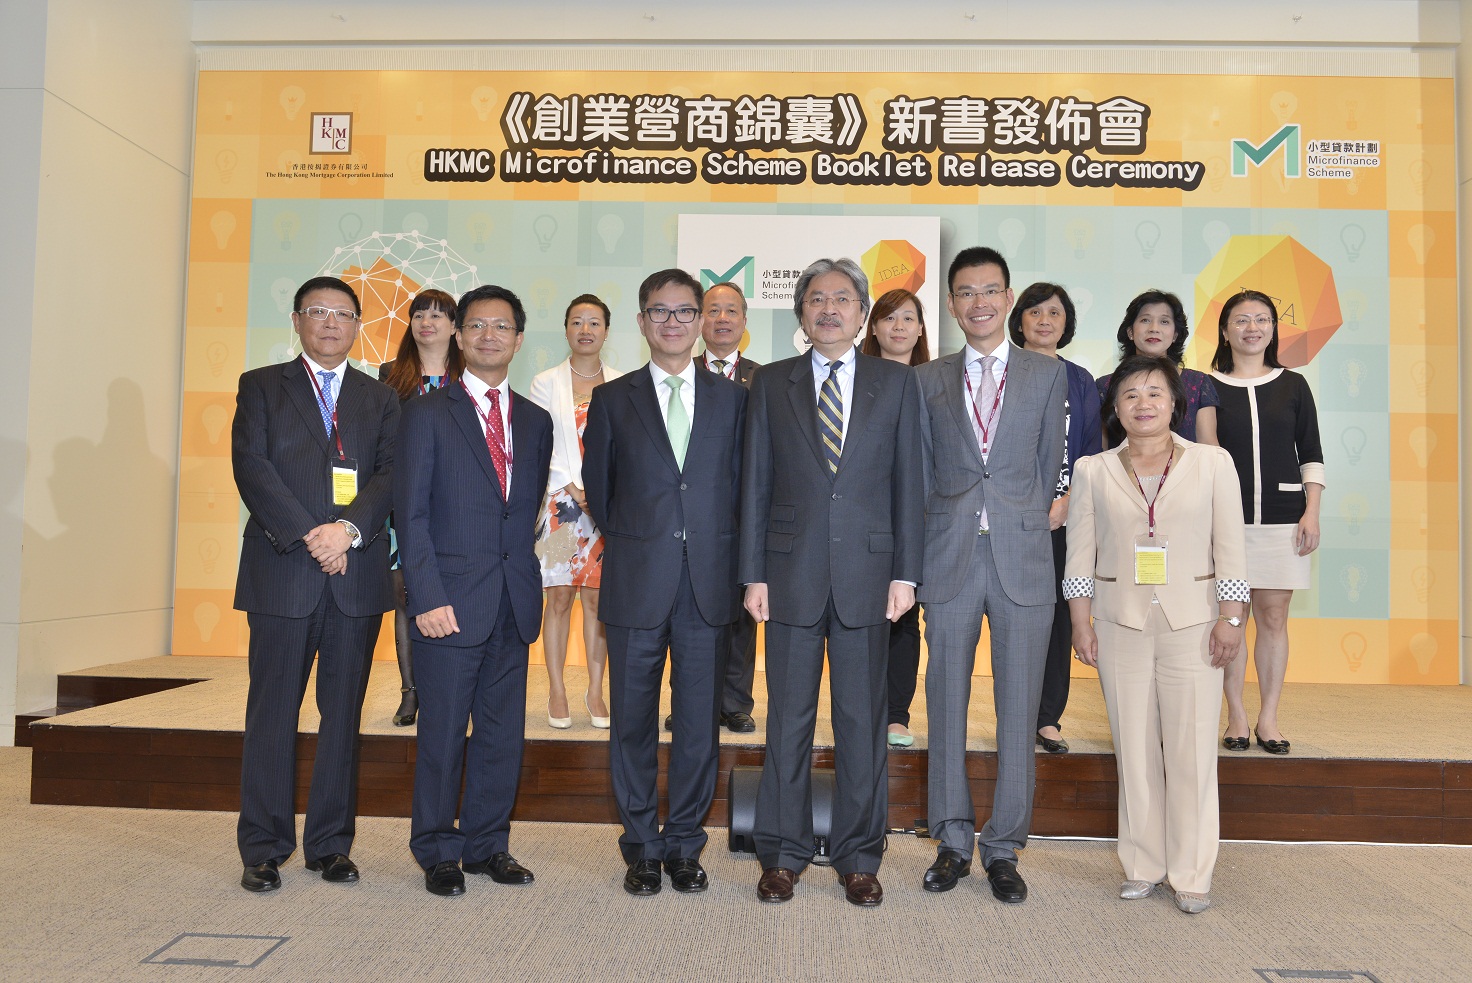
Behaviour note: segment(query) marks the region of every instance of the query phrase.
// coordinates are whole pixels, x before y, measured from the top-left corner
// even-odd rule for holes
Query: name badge
[[[345,506],[351,504],[355,499],[358,491],[356,462],[351,459],[335,459],[332,463],[331,472],[333,504],[337,506]]]
[[[1138,585],[1162,586],[1168,584],[1168,543],[1166,537],[1158,535],[1152,536],[1143,534],[1135,538],[1134,549],[1134,582]]]

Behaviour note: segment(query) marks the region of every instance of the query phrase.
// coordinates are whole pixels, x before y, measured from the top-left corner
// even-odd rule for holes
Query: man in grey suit
[[[974,809],[965,764],[971,678],[983,615],[990,624],[997,727],[998,769],[992,813],[980,836],[982,860],[995,897],[1010,904],[1024,902],[1028,888],[1016,868],[1017,851],[1026,845],[1034,790],[1034,724],[1039,703],[1055,593],[1048,511],[1064,451],[1066,376],[1059,361],[1010,345],[1005,322],[1013,300],[1007,261],[993,249],[973,247],[962,251],[950,265],[947,306],[968,340],[962,351],[919,366],[917,373],[922,391],[926,489],[924,566],[919,600],[924,604],[929,661],[926,677],[929,736],[929,828],[940,844],[938,858],[923,877],[926,891],[946,892],[968,873],[976,845]]]
[[[811,352],[761,367],[752,382],[743,473],[740,580],[747,585],[746,608],[757,621],[767,622],[767,752],[757,802],[753,839],[763,870],[757,893],[764,902],[785,902],[814,852],[811,794],[811,752],[826,643],[830,672],[836,772],[830,851],[850,903],[871,908],[883,900],[877,874],[884,846],[887,812],[887,659],[889,626],[912,606],[922,560],[923,506],[920,411],[916,377],[908,366],[856,353],[854,340],[869,308],[868,280],[852,259],[819,260],[801,274],[794,290],[794,309],[812,345]]]

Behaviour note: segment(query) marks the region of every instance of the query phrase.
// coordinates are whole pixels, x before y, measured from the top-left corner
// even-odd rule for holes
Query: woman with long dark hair
[[[1218,396],[1210,376],[1198,370],[1184,368],[1184,352],[1188,335],[1188,321],[1182,302],[1175,294],[1153,289],[1139,294],[1128,305],[1117,333],[1121,361],[1135,354],[1166,357],[1177,367],[1186,398],[1186,407],[1177,432],[1188,440],[1209,444],[1217,444],[1216,428]],[[1124,435],[1116,429],[1114,433],[1107,428],[1103,434],[1105,447],[1118,445]],[[1102,402],[1112,376],[1104,375],[1097,380],[1099,396]]]

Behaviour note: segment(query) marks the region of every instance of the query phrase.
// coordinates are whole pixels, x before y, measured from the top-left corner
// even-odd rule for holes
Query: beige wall
[[[7,297],[5,375],[0,384],[0,475],[4,475],[5,509],[0,525],[0,743],[12,743],[13,714],[54,704],[57,673],[100,663],[168,653],[181,371],[183,290],[195,61],[187,0],[52,0],[7,0],[0,16],[0,61],[19,60],[0,99],[0,128],[8,144],[0,174],[0,216],[7,231],[0,296]]]

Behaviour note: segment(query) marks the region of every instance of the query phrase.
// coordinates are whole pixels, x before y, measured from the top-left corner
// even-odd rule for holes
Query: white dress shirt
[[[678,375],[685,383],[679,387],[679,395],[685,407],[687,418],[693,430],[695,410],[695,366],[693,358]],[[651,361],[649,365],[650,373],[656,388],[656,396],[662,417],[668,429],[668,405],[670,389],[664,382],[672,375]]]
[[[321,386],[321,371],[327,371],[331,373],[331,398],[335,407],[340,396],[342,383],[348,362],[345,358],[335,369],[327,370],[304,353],[302,357],[308,365],[313,376],[313,380],[316,386]]]
[[[733,351],[724,358],[725,365],[723,369],[718,370],[711,364],[717,360],[713,353],[707,350],[701,356],[704,361],[704,365],[707,370],[720,374],[729,380],[736,381],[737,377],[737,364],[741,357],[739,351]]]
[[[842,425],[846,441],[853,400],[855,366],[858,348],[849,347],[844,354],[837,359],[837,376],[842,402]],[[830,374],[829,359],[815,348],[811,348],[810,353],[812,360],[814,380],[814,396],[815,406],[823,386]]]
[[[498,386],[492,387],[469,371],[462,375],[461,380],[471,396],[476,408],[478,417],[483,428],[491,410],[491,405],[488,393],[491,388],[498,390],[499,409],[505,436],[506,466],[506,494],[509,500],[513,469],[513,454],[511,430],[511,410],[509,382],[509,376]]]

